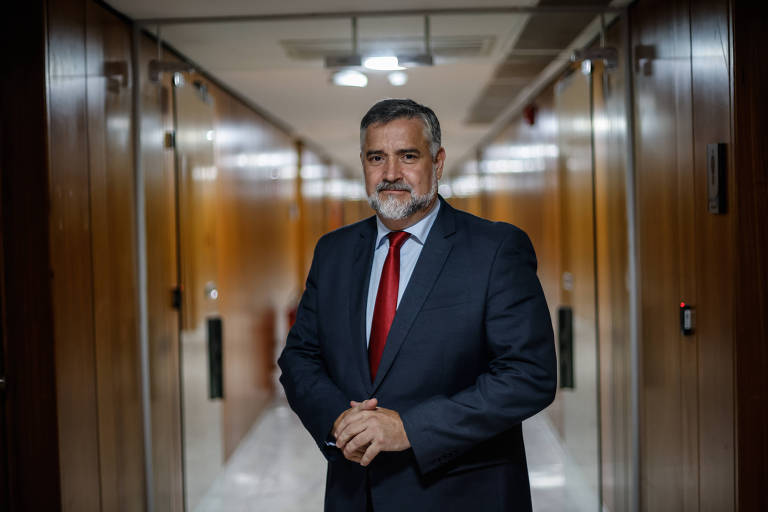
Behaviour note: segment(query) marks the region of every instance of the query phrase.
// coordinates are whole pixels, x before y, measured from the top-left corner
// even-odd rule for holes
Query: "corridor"
[[[535,512],[730,512],[768,511],[768,3],[735,0],[42,0],[4,2],[0,23],[0,510],[10,512],[199,512],[322,511],[328,466],[308,430],[321,442],[352,397],[387,397],[385,406],[366,414],[376,427],[393,426],[377,442],[389,443],[380,474],[345,464],[330,465],[333,503],[437,504],[481,512],[511,502],[530,484]]]

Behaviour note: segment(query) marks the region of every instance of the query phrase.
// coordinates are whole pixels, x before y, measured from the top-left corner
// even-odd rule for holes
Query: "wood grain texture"
[[[284,177],[283,170],[255,166],[252,162],[278,157],[290,167],[297,161],[293,141],[250,109],[212,84],[207,84],[214,99],[215,129],[217,134],[232,134],[216,138],[216,164],[219,174],[220,209],[217,220],[218,266],[221,295],[220,311],[224,320],[224,353],[225,399],[223,405],[224,454],[227,458],[250,428],[273,392],[278,326],[277,322],[284,322],[299,290],[296,274],[297,263],[296,240],[294,236],[295,178],[272,179],[274,170]],[[239,155],[244,155],[250,164],[237,165]]]
[[[768,259],[768,147],[765,143],[765,135],[768,131],[768,101],[764,89],[768,81],[768,69],[762,64],[766,50],[765,35],[768,31],[768,5],[764,2],[735,2],[731,3],[732,26],[734,141],[732,155],[733,170],[729,177],[733,177],[735,200],[732,212],[736,215],[735,230],[734,333],[736,385],[737,445],[736,450],[737,510],[768,510],[768,426],[768,331]]]
[[[687,2],[640,2],[632,8],[632,40],[635,84],[637,232],[639,274],[642,370],[640,398],[641,506],[642,510],[698,510],[698,413],[697,336],[680,336],[678,306],[681,301],[695,303],[693,207],[692,120],[690,61],[690,28]]]
[[[729,16],[727,2],[713,2],[639,3],[633,8],[637,103],[637,178],[642,310],[644,387],[643,408],[643,508],[650,510],[671,504],[678,510],[732,510],[735,506],[734,475],[733,299],[734,221],[733,214],[713,215],[707,212],[706,144],[731,141]],[[694,336],[680,336],[674,302],[685,301],[698,311]],[[728,191],[730,204],[735,200],[732,189]],[[734,180],[731,167],[729,181]]]
[[[125,23],[95,4],[86,2],[86,41],[88,138],[89,156],[91,235],[94,308],[94,331],[99,422],[99,462],[101,489],[101,506],[103,510],[139,510],[145,506],[144,441],[142,420],[140,358],[138,335],[138,315],[134,177],[132,124],[131,53],[130,33]]]
[[[94,309],[90,213],[88,131],[86,95],[85,20],[85,3],[77,0],[55,0],[48,3],[48,92],[50,165],[49,169],[50,235],[56,374],[56,390],[58,409],[59,460],[61,475],[62,509],[76,511],[100,510],[99,443],[94,328]]]
[[[301,153],[299,161],[299,172],[302,176],[300,181],[299,200],[302,204],[299,214],[304,218],[299,221],[299,227],[302,239],[298,249],[303,252],[299,257],[301,263],[298,278],[302,284],[306,279],[312,260],[315,246],[320,237],[327,232],[328,218],[325,194],[329,192],[330,172],[329,166],[323,162],[319,155],[306,146],[300,145],[298,149]]]
[[[693,152],[694,182],[689,192],[694,206],[695,247],[694,246],[698,343],[699,444],[698,449],[700,511],[722,511],[735,509],[735,463],[733,321],[735,216],[731,210],[717,216],[708,212],[706,146],[710,143],[724,142],[732,149],[730,90],[731,64],[728,0],[703,0],[691,2],[691,47]],[[727,183],[734,183],[734,168],[732,164],[728,166]],[[734,189],[727,190],[729,206],[735,204]]]
[[[14,48],[4,56],[4,69],[0,76],[0,215],[2,238],[2,328],[5,375],[8,383],[2,399],[4,431],[2,458],[7,464],[7,503],[0,503],[2,510],[58,510],[61,506],[54,347],[52,342],[54,333],[51,277],[49,263],[51,248],[49,216],[50,212],[48,164],[49,159],[46,93],[46,8],[43,2],[18,2],[4,6],[4,14],[0,19],[0,41],[5,49]]]

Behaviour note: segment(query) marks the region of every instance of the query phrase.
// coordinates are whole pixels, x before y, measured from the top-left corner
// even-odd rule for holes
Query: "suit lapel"
[[[441,199],[441,209],[423,247],[415,268],[398,307],[389,333],[372,391],[375,393],[394,361],[415,319],[441,271],[452,248],[452,241],[449,237],[455,232],[454,210]]]
[[[376,231],[375,217],[372,217],[364,226],[353,250],[352,270],[348,275],[352,276],[349,297],[349,311],[351,339],[355,364],[358,368],[365,391],[370,391],[371,381],[368,360],[365,327],[365,316],[367,301],[368,285],[369,285]]]

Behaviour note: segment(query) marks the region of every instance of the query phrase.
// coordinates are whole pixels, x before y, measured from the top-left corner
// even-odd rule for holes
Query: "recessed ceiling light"
[[[401,86],[405,85],[408,79],[407,74],[401,71],[394,71],[396,72],[389,73],[387,78],[388,78],[390,84],[394,86]]]
[[[367,76],[359,71],[351,70],[344,70],[336,72],[332,76],[332,81],[335,85],[357,87],[366,87],[368,82]]]
[[[375,70],[390,71],[402,70],[406,68],[399,66],[398,59],[396,56],[375,56],[366,58],[363,62],[363,66],[369,69]]]

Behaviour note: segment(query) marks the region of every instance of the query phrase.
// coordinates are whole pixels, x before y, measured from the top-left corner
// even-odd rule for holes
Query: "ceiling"
[[[572,49],[584,45],[596,32],[596,15],[592,13],[430,15],[431,40],[436,65],[407,69],[408,82],[399,88],[389,84],[386,71],[366,71],[369,81],[366,88],[334,86],[330,81],[331,73],[318,55],[352,51],[350,18],[314,18],[261,21],[194,22],[161,25],[162,39],[235,91],[290,127],[296,136],[310,140],[335,161],[355,173],[359,167],[359,120],[373,103],[386,97],[408,97],[432,107],[440,119],[450,172],[499,124],[545,74],[560,68]],[[133,19],[241,16],[424,9],[477,8],[470,0],[390,0],[385,4],[364,0],[301,0],[297,1],[201,0],[107,0],[112,7]],[[404,48],[418,50],[423,46],[424,16],[358,16],[357,29],[361,51],[382,52]],[[526,7],[554,3],[548,0],[483,0],[482,7]],[[558,5],[607,5],[607,0],[572,0]],[[151,23],[145,27],[154,33],[157,24]]]

